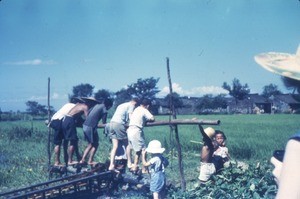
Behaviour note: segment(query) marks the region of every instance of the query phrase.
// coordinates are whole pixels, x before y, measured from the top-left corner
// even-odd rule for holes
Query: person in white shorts
[[[142,150],[146,148],[145,139],[143,129],[146,124],[146,122],[152,122],[155,120],[153,115],[152,115],[148,109],[150,105],[151,101],[147,99],[143,99],[140,104],[133,112],[130,119],[129,126],[127,130],[127,133],[129,145],[127,147],[127,157],[130,157],[132,148],[135,152],[134,162],[132,166],[130,162],[129,161],[128,166],[132,172],[136,172],[138,168],[138,165],[140,158]],[[130,160],[131,158],[127,159]]]

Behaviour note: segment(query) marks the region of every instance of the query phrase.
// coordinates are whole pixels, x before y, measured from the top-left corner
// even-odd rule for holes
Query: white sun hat
[[[254,58],[257,63],[267,70],[268,70],[272,72],[286,77],[298,80],[300,80],[300,44],[299,46],[296,54],[292,54],[284,53],[273,52],[263,53],[255,56]]]
[[[165,150],[166,149],[161,147],[161,142],[157,140],[153,140],[151,141],[150,141],[147,148],[146,149],[147,152],[150,153],[154,153],[152,154],[159,153],[163,153]]]

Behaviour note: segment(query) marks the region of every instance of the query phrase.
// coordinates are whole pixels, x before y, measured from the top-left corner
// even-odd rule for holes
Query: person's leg
[[[80,162],[81,163],[85,163],[85,160],[90,151],[92,147],[92,145],[90,142],[84,151],[82,158]]]
[[[65,134],[65,139],[69,140],[70,142],[70,144],[68,152],[68,164],[70,165],[78,163],[79,162],[73,161],[73,155],[76,149],[78,141],[77,133],[74,118],[69,118],[68,124],[69,122],[68,128],[64,134]]]
[[[134,161],[132,168],[132,171],[136,171],[138,168],[140,158],[141,154],[141,151],[137,151],[135,154]]]
[[[74,145],[70,143],[70,145],[68,151],[68,164],[70,164],[70,165],[74,163],[73,160],[74,146]]]
[[[114,170],[115,166],[115,157],[118,146],[118,139],[113,139],[115,138],[111,139],[112,141],[112,147],[110,155],[110,165],[108,170]]]
[[[94,161],[94,156],[98,148],[98,145],[96,144],[92,144],[92,146],[90,150],[88,164],[90,165],[94,165],[97,163],[95,162]]]
[[[75,146],[74,151],[75,149],[74,153],[75,152],[78,163],[82,158],[82,157],[79,151],[79,148],[78,141],[77,139]]]
[[[153,199],[159,199],[159,195],[158,192],[153,192]]]
[[[132,166],[131,149],[131,146],[128,144],[126,148],[127,162],[127,167],[130,169]]]
[[[55,159],[54,166],[59,166],[61,164],[60,161],[60,145],[55,145],[54,150],[55,155]]]
[[[66,166],[68,162],[68,142],[69,141],[65,140],[63,142],[63,146],[64,158],[64,162]]]

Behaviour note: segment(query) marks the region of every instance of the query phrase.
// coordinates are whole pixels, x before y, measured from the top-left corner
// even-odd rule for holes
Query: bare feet
[[[94,166],[99,163],[97,162],[88,162],[88,165]]]
[[[135,174],[135,172],[136,174],[138,170],[138,166],[133,164],[129,170],[131,172]]]
[[[60,167],[65,166],[59,162],[58,163],[54,163],[55,168],[56,167]]]
[[[73,162],[68,162],[68,165],[74,165],[79,163],[76,161],[71,161]]]
[[[134,166],[133,165],[132,163],[128,163],[127,165],[128,169],[130,169]]]
[[[79,164],[83,165],[87,165],[87,164],[84,160],[80,160]]]
[[[115,166],[114,165],[110,165],[108,169],[109,170],[115,170]]]

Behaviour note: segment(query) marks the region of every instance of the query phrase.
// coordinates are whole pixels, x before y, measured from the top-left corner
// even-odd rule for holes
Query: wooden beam
[[[145,125],[145,127],[159,126],[170,125],[218,125],[220,124],[220,120],[207,120],[189,119],[174,119],[176,120],[166,121],[160,121],[150,122]],[[100,128],[104,128],[105,126],[105,124],[98,124],[99,129]]]

